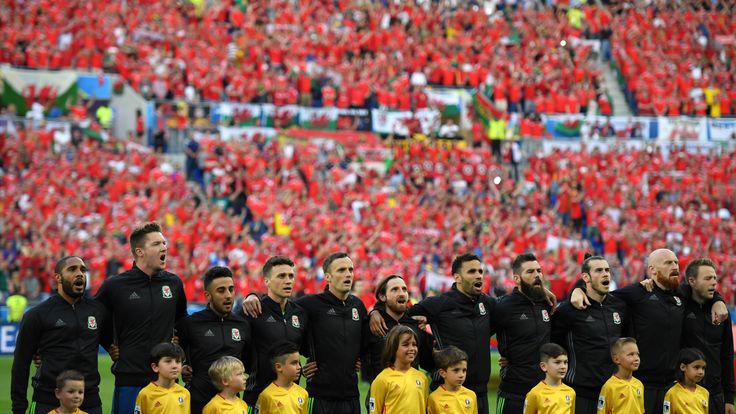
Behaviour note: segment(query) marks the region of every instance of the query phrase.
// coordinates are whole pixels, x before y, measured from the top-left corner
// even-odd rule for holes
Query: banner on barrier
[[[13,355],[14,351],[15,351],[16,339],[19,325],[15,324],[0,324],[0,355]]]
[[[218,130],[222,140],[227,141],[238,138],[243,138],[250,140],[257,135],[271,138],[277,136],[277,131],[272,128],[250,127],[219,127]]]
[[[736,139],[736,119],[712,119],[708,121],[708,136],[711,141],[728,141]]]
[[[611,137],[629,139],[652,139],[657,137],[656,119],[643,117],[603,116],[587,116],[580,114],[571,114],[569,115],[543,115],[542,118],[546,129],[553,138],[607,138]]]
[[[402,136],[407,136],[418,132],[427,135],[437,131],[440,126],[440,112],[434,109],[422,109],[415,112],[407,111],[392,111],[377,109],[371,110],[373,131],[382,134],[392,134]]]
[[[332,107],[330,108],[321,108],[301,107],[299,114],[299,125],[303,128],[309,129],[330,130],[335,130],[337,127],[338,112],[337,108]]]
[[[673,117],[658,117],[657,121],[659,130],[658,139],[662,141],[681,141],[704,142],[708,142],[707,127],[707,118]]]

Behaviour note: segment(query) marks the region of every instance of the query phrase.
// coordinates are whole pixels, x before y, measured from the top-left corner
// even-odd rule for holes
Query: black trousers
[[[359,397],[351,400],[332,400],[309,397],[309,414],[360,414],[360,408]]]
[[[523,414],[525,396],[517,395],[499,391],[496,406],[496,414]]]
[[[663,412],[663,403],[665,395],[669,388],[651,387],[644,386],[644,397],[645,413],[659,413]]]

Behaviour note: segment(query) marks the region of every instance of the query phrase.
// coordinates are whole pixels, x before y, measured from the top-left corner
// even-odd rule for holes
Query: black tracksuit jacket
[[[700,385],[709,390],[710,396],[723,394],[725,402],[732,402],[734,397],[733,344],[733,336],[730,315],[727,320],[719,325],[713,325],[711,317],[712,300],[702,305],[693,300],[690,287],[686,285],[680,287],[680,295],[685,298],[685,312],[682,341],[682,347],[693,347],[701,350],[706,358],[706,369],[705,376]]]
[[[132,269],[105,280],[97,294],[96,299],[103,304],[112,315],[115,341],[120,351],[120,358],[113,364],[112,371],[115,376],[115,385],[141,387],[156,379],[156,375],[152,370],[149,363],[151,349],[158,343],[171,341],[174,331],[175,322],[187,315],[187,302],[182,282],[176,274],[162,271],[151,277],[134,265]]]
[[[32,381],[34,389],[34,401],[45,404],[57,405],[58,401],[55,396],[56,378],[63,371],[73,369],[81,372],[85,378],[85,397],[82,409],[98,407],[102,404],[99,395],[100,376],[98,370],[98,350],[103,334],[103,327],[108,321],[106,309],[99,302],[87,297],[82,297],[75,304],[70,304],[58,294],[55,294],[31,309],[24,315],[19,328],[12,368],[11,386],[12,412],[16,414],[25,413],[28,406],[26,395],[30,367],[34,354],[38,353],[42,361]]]
[[[269,297],[265,295],[261,300],[262,314],[257,318],[246,317],[251,327],[252,337],[252,346],[246,364],[249,374],[244,395],[244,399],[249,406],[253,406],[256,402],[259,395],[276,377],[268,357],[269,350],[273,344],[280,340],[287,340],[301,347],[304,342],[309,324],[309,319],[306,311],[289,298],[287,302],[283,314],[279,304]]]
[[[192,379],[188,385],[192,400],[192,412],[199,411],[217,394],[217,390],[209,377],[208,372],[210,365],[222,356],[232,356],[244,361],[247,355],[251,336],[250,324],[240,312],[233,312],[224,318],[209,308],[203,310],[181,319],[176,323],[176,334],[179,339],[179,343],[186,353],[186,364],[192,367],[193,373]]]
[[[318,370],[312,378],[307,380],[307,391],[311,397],[330,400],[353,400],[359,398],[358,381],[355,365],[360,356],[364,352],[369,334],[367,313],[361,300],[352,294],[344,302],[328,291],[319,294],[309,295],[297,299],[296,303],[306,310],[309,319],[307,352],[310,361],[316,361]]]
[[[417,321],[405,314],[398,321],[385,312],[385,304],[380,302],[374,307],[375,311],[379,312],[384,320],[387,327],[387,332],[397,325],[404,325],[409,327],[417,334],[418,340],[417,345],[419,349],[417,360],[422,368],[430,372],[434,365],[432,359],[432,337],[420,329]],[[370,333],[366,353],[361,357],[362,375],[362,380],[371,384],[375,378],[383,369],[381,361],[383,350],[388,336],[378,337]]]
[[[663,290],[655,284],[652,292],[648,292],[638,282],[609,293],[627,303],[627,324],[626,335],[636,338],[641,356],[641,364],[635,376],[647,387],[651,387],[664,389],[669,388],[674,380],[674,371],[680,345],[685,307],[682,299],[673,292]]]
[[[577,310],[567,301],[559,305],[552,318],[552,341],[565,347],[568,351],[569,365],[565,381],[569,385],[575,389],[577,395],[589,399],[597,399],[600,393],[600,389],[615,371],[615,366],[612,361],[610,353],[610,346],[624,333],[624,323],[626,319],[626,304],[621,300],[609,294],[600,303],[588,297],[591,305],[585,309]]]
[[[496,300],[486,295],[482,295],[477,298],[472,298],[460,292],[453,283],[452,289],[438,296],[426,298],[409,309],[406,315],[413,316],[418,315],[425,316],[430,324],[437,347],[442,348],[453,345],[468,353],[468,370],[464,386],[479,394],[486,394],[488,381],[490,374],[490,339],[493,333],[491,327],[491,319],[496,309]],[[442,382],[436,372],[433,376],[433,388]]]
[[[498,299],[495,311],[492,316],[493,329],[497,334],[499,353],[508,360],[508,365],[500,370],[501,383],[499,387],[500,391],[516,395],[524,396],[545,377],[539,366],[539,348],[544,344],[550,341],[551,331],[551,307],[544,298],[534,301],[515,288],[512,294],[503,296]]]

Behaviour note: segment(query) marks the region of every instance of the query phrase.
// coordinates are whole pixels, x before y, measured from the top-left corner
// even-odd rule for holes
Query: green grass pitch
[[[11,413],[10,387],[10,376],[12,364],[12,356],[0,356],[0,391],[0,413]],[[111,361],[107,355],[101,355],[99,359],[99,369],[101,376],[101,382],[100,391],[104,409],[106,413],[109,413],[110,405],[112,399],[114,383],[114,379],[110,371]],[[490,407],[495,407],[496,395],[496,390],[499,382],[498,373],[498,353],[492,352],[492,375],[489,384],[489,393],[488,398]],[[362,412],[365,413],[365,408],[362,403],[368,391],[368,383],[360,382]],[[30,402],[32,391],[29,378],[29,386],[27,395]],[[302,379],[302,386],[304,386],[304,380]],[[32,367],[31,372],[35,371]]]

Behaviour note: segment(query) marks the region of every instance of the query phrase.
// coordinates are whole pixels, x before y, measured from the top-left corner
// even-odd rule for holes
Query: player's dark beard
[[[538,300],[546,298],[544,292],[542,285],[539,286],[527,283],[520,279],[520,288],[521,292],[533,300]]]
[[[73,298],[79,298],[83,296],[84,294],[84,290],[82,290],[82,292],[78,292],[80,293],[74,291],[73,282],[68,281],[64,279],[61,279],[62,290],[63,290],[65,294]]]
[[[397,314],[401,314],[405,313],[407,309],[406,304],[401,305],[397,302],[395,301],[391,301],[393,302],[386,302],[386,308]]]

